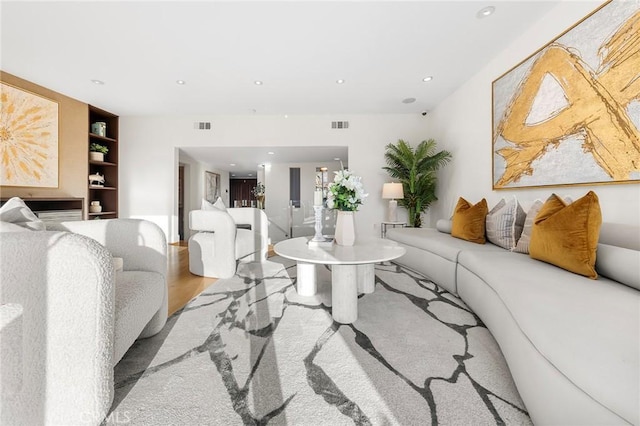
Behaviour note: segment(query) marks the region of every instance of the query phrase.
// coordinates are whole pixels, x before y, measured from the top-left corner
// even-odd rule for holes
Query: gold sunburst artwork
[[[37,95],[4,83],[0,83],[0,185],[5,186],[36,187],[58,188],[58,103]]]
[[[640,182],[640,3],[633,1],[613,1],[606,4],[522,63],[493,82],[493,189],[579,184]]]

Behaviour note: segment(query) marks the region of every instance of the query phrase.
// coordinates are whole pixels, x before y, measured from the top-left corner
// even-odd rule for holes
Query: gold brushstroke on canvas
[[[0,103],[0,184],[10,186],[57,187],[58,157],[57,123],[58,105],[52,101],[7,85],[1,84]]]
[[[602,62],[595,72],[573,51],[561,44],[553,43],[543,51],[523,80],[516,95],[510,103],[496,133],[516,146],[496,151],[506,160],[505,172],[496,183],[496,187],[502,187],[534,173],[532,163],[543,156],[550,147],[558,146],[568,136],[581,135],[584,141],[582,146],[584,153],[592,155],[599,166],[614,180],[628,180],[632,172],[640,171],[640,133],[628,115],[626,109],[630,102],[640,99],[640,12],[637,12],[620,27],[598,50]],[[565,93],[566,106],[539,123],[527,125],[526,121],[543,80],[548,75],[552,75]]]

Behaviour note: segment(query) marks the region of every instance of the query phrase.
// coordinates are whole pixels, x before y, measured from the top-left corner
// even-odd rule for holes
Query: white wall
[[[426,120],[418,114],[390,115],[291,116],[287,118],[276,116],[256,116],[126,117],[120,118],[120,217],[145,218],[158,224],[166,233],[170,242],[177,241],[177,179],[179,156],[177,148],[203,146],[349,146],[349,169],[362,176],[365,190],[371,194],[356,216],[358,235],[377,235],[379,222],[383,220],[386,210],[386,200],[381,199],[382,184],[390,180],[385,172],[380,168],[384,166],[384,146],[401,138],[414,144],[429,137],[426,131]],[[347,120],[351,123],[349,129],[334,130],[330,128],[330,120]],[[212,121],[213,131],[193,130],[194,121]]]
[[[491,61],[471,79],[428,114],[429,132],[438,142],[439,148],[449,150],[453,155],[453,161],[440,172],[439,201],[432,206],[429,222],[433,225],[438,218],[450,216],[459,195],[474,203],[485,197],[491,208],[500,198],[514,195],[528,203],[537,198],[544,200],[553,192],[576,199],[593,189],[599,197],[604,221],[640,225],[640,189],[638,184],[628,184],[562,187],[492,191],[492,133],[491,122],[492,108],[491,85],[494,80],[555,38],[596,8],[601,2],[578,2],[568,1],[560,4],[541,20],[523,32],[522,36],[514,40],[509,47]]]

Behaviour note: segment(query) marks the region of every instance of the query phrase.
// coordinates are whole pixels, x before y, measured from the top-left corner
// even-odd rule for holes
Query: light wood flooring
[[[189,272],[188,251],[186,242],[181,242],[168,245],[168,314],[171,315],[186,305],[191,300],[211,285],[215,283],[218,279],[198,276]],[[275,254],[270,246],[269,257]]]
[[[168,313],[171,315],[186,305],[191,300],[216,281],[218,279],[198,276],[190,273],[189,269],[188,254],[188,250],[186,244],[182,242],[180,243],[170,244],[168,247]]]

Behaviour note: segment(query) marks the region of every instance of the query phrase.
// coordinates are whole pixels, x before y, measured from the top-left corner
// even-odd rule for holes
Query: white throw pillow
[[[6,202],[0,209],[0,221],[9,223],[31,230],[41,231],[46,229],[44,222],[39,219],[26,205],[23,200],[18,197],[13,197]],[[15,231],[15,228],[7,225],[2,225],[2,231]]]
[[[486,221],[486,229],[487,239],[492,243],[508,250],[514,249],[522,234],[524,223],[526,218],[526,214],[514,196],[508,203],[504,198],[487,214]]]
[[[211,203],[205,199],[203,197],[202,201],[201,210],[217,210],[226,211],[226,207],[224,203],[221,198],[222,197],[218,197],[215,203]]]

